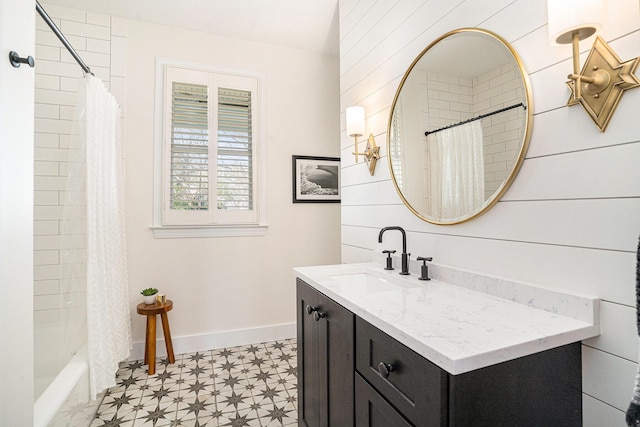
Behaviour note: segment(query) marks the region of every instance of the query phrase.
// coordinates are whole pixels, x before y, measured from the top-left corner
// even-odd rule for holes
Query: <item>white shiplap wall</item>
[[[583,343],[584,426],[622,425],[631,395],[637,361],[637,335],[635,323],[635,256],[640,228],[640,129],[640,90],[626,92],[606,132],[601,134],[581,107],[565,107],[569,93],[564,82],[571,69],[571,48],[551,46],[548,42],[546,0],[405,0],[395,1],[341,0],[340,5],[340,77],[341,111],[352,104],[366,107],[366,133],[373,132],[384,156],[372,178],[363,164],[354,165],[351,141],[345,134],[342,113],[342,262],[368,261],[383,248],[377,242],[377,233],[382,226],[401,225],[408,231],[408,248],[413,256],[432,256],[439,263],[552,287],[591,294],[601,297],[601,336]],[[477,27],[495,31],[510,42],[522,57],[532,84],[534,118],[531,145],[518,177],[500,203],[480,218],[454,226],[436,226],[417,219],[401,202],[390,179],[386,155],[386,130],[391,102],[404,72],[421,50],[444,32],[463,27]],[[640,55],[640,14],[638,0],[607,2],[608,11],[601,34],[623,60]],[[583,61],[592,40],[581,45]],[[390,234],[384,246],[398,249]]]

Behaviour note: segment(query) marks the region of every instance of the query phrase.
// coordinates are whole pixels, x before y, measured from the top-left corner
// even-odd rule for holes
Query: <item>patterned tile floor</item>
[[[123,362],[117,375],[117,385],[107,392],[90,427],[107,426],[117,427],[168,426],[208,427],[237,426],[292,426],[297,424],[297,378],[296,339],[292,339],[251,345],[178,355],[174,364],[168,364],[166,360],[157,359],[156,375],[148,376],[146,367],[141,361]]]

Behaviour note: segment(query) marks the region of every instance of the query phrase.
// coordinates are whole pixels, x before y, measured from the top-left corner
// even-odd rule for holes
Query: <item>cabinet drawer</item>
[[[357,316],[356,321],[356,369],[365,379],[401,413],[412,423],[416,425],[443,426],[447,424],[448,397],[448,377],[447,373],[415,352]]]
[[[359,375],[356,373],[355,388],[355,398],[356,404],[355,427],[372,427],[382,426],[405,427],[414,427],[408,422]]]

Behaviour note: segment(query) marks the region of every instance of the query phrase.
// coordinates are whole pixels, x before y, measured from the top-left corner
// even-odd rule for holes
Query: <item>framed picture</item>
[[[293,182],[293,203],[340,203],[340,159],[331,157],[321,157],[292,155],[292,160]]]

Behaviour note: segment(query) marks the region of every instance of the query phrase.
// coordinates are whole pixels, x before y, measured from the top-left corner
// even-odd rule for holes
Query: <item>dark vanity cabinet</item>
[[[354,395],[354,315],[349,311],[298,279],[297,284],[298,387],[298,409],[299,425],[312,427],[327,426],[338,427],[354,425],[353,399]]]
[[[550,426],[577,427],[582,426],[581,346],[578,342],[456,375],[450,374],[368,322],[358,317],[298,279],[298,304],[299,426],[325,426],[392,427],[415,426],[435,427],[498,426],[546,427]]]
[[[451,375],[415,352],[361,318],[356,317],[356,391],[355,396],[356,426],[472,426],[477,427],[512,426],[545,427],[550,426],[582,426],[581,346],[579,342],[456,375]]]

